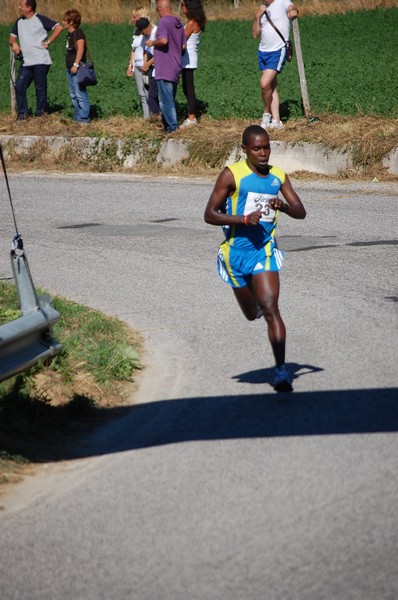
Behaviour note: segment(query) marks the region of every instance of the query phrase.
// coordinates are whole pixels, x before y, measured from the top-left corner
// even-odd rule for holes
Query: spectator
[[[182,53],[185,47],[185,37],[183,25],[178,17],[173,16],[169,0],[158,0],[157,5],[157,10],[160,17],[156,34],[156,39],[147,41],[147,47],[154,47],[154,56],[156,73],[155,78],[158,84],[159,103],[162,114],[163,123],[166,130],[170,132],[175,131],[178,127],[175,99],[178,81],[182,66]]]
[[[286,59],[286,47],[284,41],[271,25],[265,13],[267,14],[287,42],[289,38],[290,21],[297,17],[299,11],[290,0],[270,0],[266,5],[262,5],[256,10],[252,28],[252,34],[255,38],[261,36],[258,53],[258,60],[259,68],[262,72],[260,83],[264,108],[261,125],[266,130],[284,127],[280,118],[279,97],[277,82],[277,74],[282,72]]]
[[[148,103],[150,118],[156,121],[161,117],[159,104],[157,83],[155,79],[154,48],[145,45],[144,56],[144,64],[142,69],[144,76],[147,76],[149,80],[148,89]],[[150,23],[143,31],[144,35],[146,36],[146,40],[150,40],[152,41],[156,39],[157,26],[155,26]]]
[[[182,76],[183,92],[187,99],[189,114],[182,124],[183,127],[197,124],[197,104],[194,85],[194,73],[198,65],[198,47],[200,42],[201,34],[205,27],[206,21],[205,13],[202,5],[201,0],[184,0],[181,5],[183,14],[187,17],[188,20],[184,28],[187,41],[186,50],[183,55],[182,62]]]
[[[35,85],[36,97],[36,116],[43,116],[47,111],[47,75],[52,62],[48,49],[51,43],[55,41],[63,31],[63,26],[49,18],[36,13],[36,0],[21,0],[19,7],[20,17],[15,23],[9,37],[9,43],[15,55],[19,56],[22,51],[22,62],[15,85],[15,89],[18,114],[17,120],[21,121],[29,117],[27,97],[27,90],[33,81]]]
[[[78,10],[72,9],[65,12],[63,20],[64,26],[68,32],[66,46],[66,68],[69,90],[74,110],[74,114],[73,118],[76,122],[83,123],[90,123],[90,103],[88,94],[85,88],[78,83],[77,77],[80,61],[86,61],[86,49],[87,45],[84,33],[80,28],[81,20],[81,14]]]
[[[130,58],[127,70],[127,76],[130,77],[135,76],[138,94],[139,95],[144,118],[146,119],[149,117],[148,96],[148,89],[144,85],[142,68],[144,63],[144,50],[146,38],[143,33],[143,31],[149,24],[147,8],[139,7],[133,10],[131,20],[135,28],[132,40]]]

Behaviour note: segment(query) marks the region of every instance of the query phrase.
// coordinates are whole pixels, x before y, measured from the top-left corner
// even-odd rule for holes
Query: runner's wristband
[[[244,215],[243,220],[244,225],[248,225],[249,223],[249,215],[247,214],[248,215]]]

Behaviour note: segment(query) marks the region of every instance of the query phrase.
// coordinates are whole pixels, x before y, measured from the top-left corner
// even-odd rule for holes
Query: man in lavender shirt
[[[156,34],[156,39],[151,41],[149,40],[145,43],[149,47],[154,47],[155,79],[158,85],[159,103],[165,128],[169,132],[175,131],[178,127],[177,117],[175,103],[175,98],[179,76],[182,68],[182,53],[186,44],[186,40],[183,26],[179,18],[172,15],[170,0],[158,0],[157,5],[157,11],[160,17]]]

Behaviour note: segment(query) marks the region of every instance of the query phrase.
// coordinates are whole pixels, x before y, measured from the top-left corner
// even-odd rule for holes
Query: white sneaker
[[[261,126],[262,128],[267,130],[269,127],[272,120],[272,115],[269,113],[264,112],[262,117]]]
[[[197,123],[197,119],[192,120],[188,118],[184,120],[180,127],[184,127],[194,125],[198,124]]]
[[[292,392],[293,388],[290,381],[290,377],[284,365],[279,366],[281,367],[276,367],[275,372],[275,376],[273,386],[275,391],[282,392]]]
[[[285,127],[281,121],[277,122],[272,117],[269,125],[268,128],[269,129],[277,129]]]

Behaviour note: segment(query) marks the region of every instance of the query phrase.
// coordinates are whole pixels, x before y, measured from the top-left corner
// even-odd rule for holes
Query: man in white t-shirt
[[[36,0],[21,0],[19,7],[21,17],[15,22],[9,38],[9,43],[16,57],[22,54],[23,61],[15,85],[16,98],[18,110],[18,121],[28,118],[27,89],[34,80],[36,91],[36,116],[41,116],[47,112],[47,75],[52,62],[48,49],[50,45],[63,31],[62,25],[42,15],[36,13]]]
[[[252,29],[252,34],[255,38],[261,36],[258,53],[258,60],[259,68],[262,72],[260,84],[264,106],[264,111],[261,124],[263,128],[268,130],[282,127],[283,125],[280,119],[279,104],[279,97],[277,85],[277,74],[281,73],[286,61],[286,45],[284,40],[289,41],[290,21],[298,17],[298,9],[292,4],[291,0],[270,0],[267,4],[263,4],[256,10]],[[267,14],[281,35],[273,28],[265,13]]]

